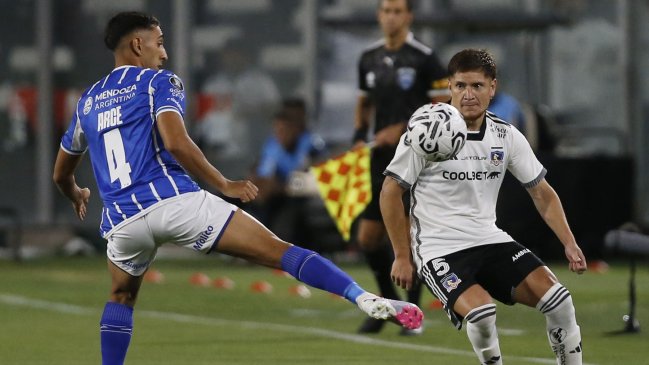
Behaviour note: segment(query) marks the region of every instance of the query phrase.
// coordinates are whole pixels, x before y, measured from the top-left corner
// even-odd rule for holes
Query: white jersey
[[[413,257],[419,270],[431,259],[476,246],[512,241],[512,237],[496,226],[496,206],[498,194],[507,169],[527,188],[537,184],[544,178],[546,171],[534,154],[529,144],[520,131],[488,111],[480,131],[469,133],[464,147],[454,159],[441,162],[431,162],[416,154],[404,141],[402,136],[394,157],[384,174],[393,178],[403,187],[410,190],[411,197],[410,218],[410,232]]]

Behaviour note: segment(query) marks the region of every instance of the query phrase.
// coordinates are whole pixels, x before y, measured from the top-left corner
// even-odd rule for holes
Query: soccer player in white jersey
[[[536,158],[525,138],[516,128],[486,110],[496,90],[496,64],[487,51],[468,49],[455,54],[448,64],[451,104],[463,114],[469,132],[465,145],[455,158],[441,162],[429,162],[414,153],[402,137],[395,156],[385,171],[386,179],[382,188],[380,204],[395,254],[391,275],[396,284],[408,289],[412,284],[415,271],[442,303],[452,323],[459,329],[466,319],[467,334],[481,364],[503,364],[496,328],[496,308],[493,299],[509,305],[519,303],[539,309],[546,317],[548,339],[559,364],[582,364],[581,337],[570,293],[542,261],[496,226],[495,211],[498,193],[506,171],[511,172],[527,190],[541,216],[563,244],[570,270],[581,274],[587,269],[586,260],[569,227],[559,197],[545,179],[546,170]],[[407,190],[411,195],[411,208],[409,222],[404,213],[401,197]]]
[[[130,341],[133,327],[133,310],[144,274],[154,259],[159,245],[169,242],[206,254],[215,251],[243,258],[255,263],[284,270],[306,284],[343,296],[373,318],[388,319],[413,330],[421,325],[423,314],[416,306],[409,303],[381,298],[360,288],[349,275],[316,253],[283,241],[242,210],[199,188],[188,174],[194,175],[228,196],[245,202],[255,199],[258,189],[250,181],[230,181],[210,164],[188,135],[184,125],[185,93],[182,81],[173,73],[161,68],[167,58],[160,24],[155,17],[136,12],[117,13],[107,24],[104,43],[114,53],[115,69],[86,90],[81,96],[69,127],[62,139],[54,170],[54,181],[61,192],[70,199],[78,218],[85,219],[90,190],[77,185],[74,174],[84,153],[88,149],[103,204],[100,232],[107,241],[108,270],[112,280],[109,300],[105,305],[100,324],[102,360],[104,365],[123,364]]]

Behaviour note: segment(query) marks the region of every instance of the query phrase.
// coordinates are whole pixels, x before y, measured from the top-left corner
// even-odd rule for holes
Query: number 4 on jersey
[[[116,128],[104,134],[104,140],[106,155],[111,182],[112,183],[119,179],[121,187],[122,188],[128,187],[132,183],[130,175],[131,171],[130,164],[126,161],[126,157],[122,139],[119,129]]]

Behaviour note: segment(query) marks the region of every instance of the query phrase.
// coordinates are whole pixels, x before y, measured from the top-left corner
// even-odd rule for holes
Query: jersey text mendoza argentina
[[[83,93],[78,103],[70,125],[61,142],[61,148],[69,154],[81,154],[89,150],[93,169],[104,206],[100,231],[104,237],[117,226],[135,216],[139,216],[156,203],[181,194],[201,190],[164,147],[157,125],[157,116],[164,112],[174,112],[183,116],[185,107],[185,95],[182,81],[170,71],[148,69],[132,66],[123,66],[115,69]]]

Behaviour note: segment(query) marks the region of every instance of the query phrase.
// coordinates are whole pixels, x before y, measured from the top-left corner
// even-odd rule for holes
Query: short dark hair
[[[159,20],[153,16],[138,12],[120,12],[111,18],[107,24],[104,35],[104,42],[108,49],[114,51],[123,37],[138,29],[148,29],[160,25]]]
[[[409,12],[412,12],[413,10],[413,1],[415,0],[406,0],[405,3],[406,3],[406,7]],[[378,3],[378,8],[380,9],[384,1],[396,1],[394,0],[379,0]]]
[[[301,110],[306,110],[306,103],[303,98],[295,97],[292,97],[282,100],[282,106],[285,108],[289,108]]]
[[[448,74],[452,76],[458,72],[481,71],[487,76],[493,79],[496,79],[497,73],[497,68],[493,56],[487,51],[483,49],[482,50],[472,49],[464,49],[453,56],[449,62],[448,67]]]
[[[288,125],[294,126],[302,129],[306,127],[304,117],[301,116],[294,110],[284,108],[281,109],[273,115],[273,120],[286,123]]]

